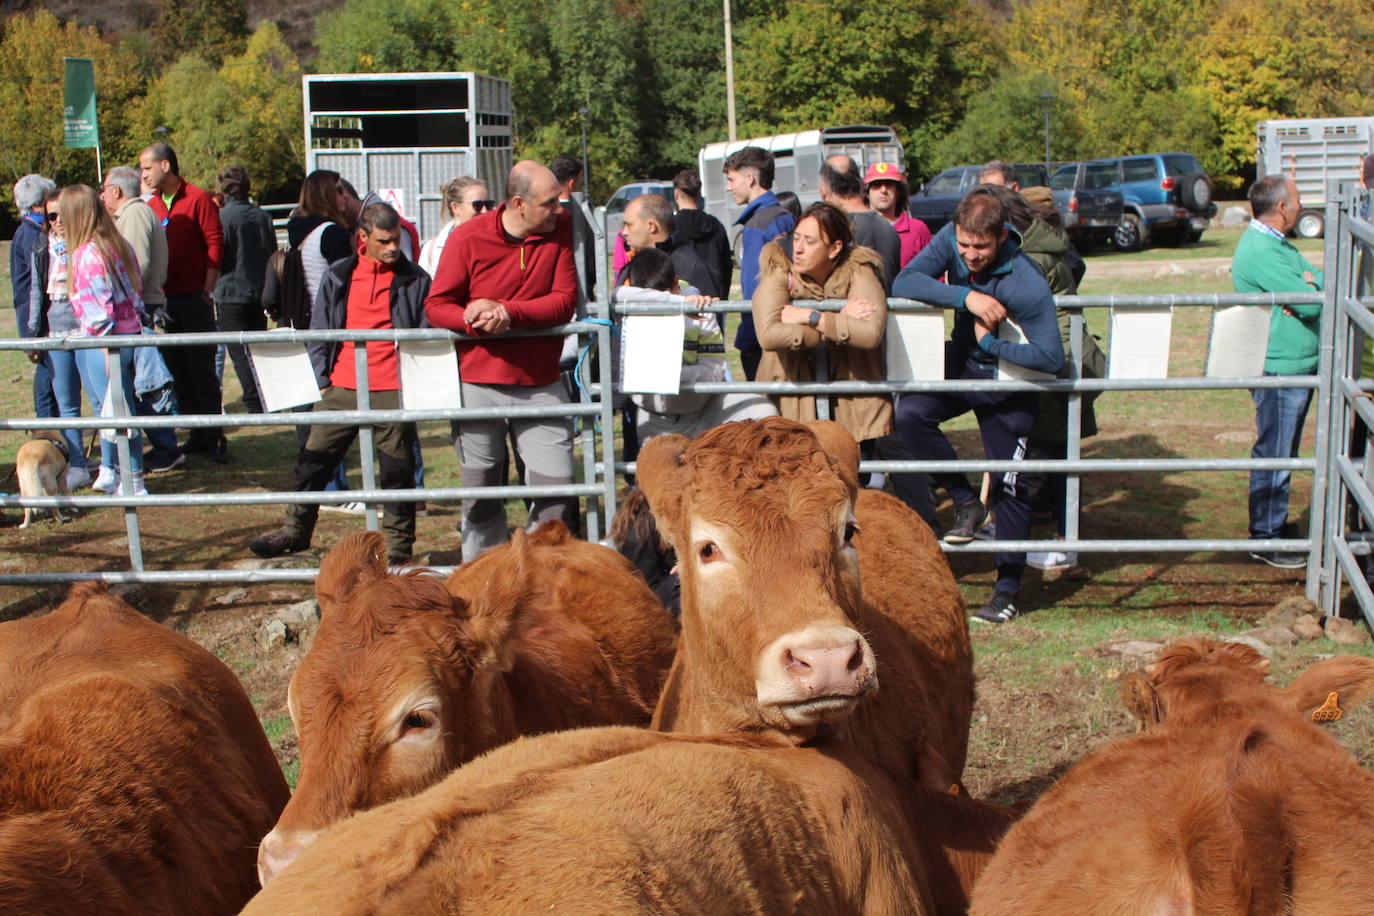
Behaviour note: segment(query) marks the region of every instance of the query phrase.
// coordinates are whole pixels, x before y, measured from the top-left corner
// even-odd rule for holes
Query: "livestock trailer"
[[[332,74],[302,76],[307,172],[325,168],[339,173],[362,194],[374,190],[416,224],[423,240],[434,236],[445,220],[440,194],[441,183],[468,174],[482,179],[494,196],[502,196],[506,176],[512,164],[515,126],[510,81],[472,72]]]
[[[1257,129],[1257,177],[1273,174],[1291,175],[1297,184],[1303,209],[1295,231],[1300,237],[1315,238],[1323,236],[1327,185],[1330,180],[1359,181],[1361,158],[1374,151],[1374,117],[1350,117],[1271,120],[1260,122]]]
[[[899,165],[905,173],[904,150],[894,130],[890,127],[854,125],[809,130],[766,137],[713,143],[703,147],[699,154],[699,173],[703,184],[704,208],[727,226],[731,226],[745,208],[735,204],[727,191],[722,170],[725,159],[737,150],[750,146],[760,147],[771,152],[775,162],[774,192],[790,191],[796,194],[803,209],[820,199],[817,184],[820,166],[828,156],[843,153],[849,155],[858,163],[861,173],[871,164],[882,161]]]

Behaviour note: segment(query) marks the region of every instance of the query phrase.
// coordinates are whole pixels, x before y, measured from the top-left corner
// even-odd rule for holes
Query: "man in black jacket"
[[[728,289],[723,289],[719,276],[701,258],[690,244],[676,244],[671,240],[675,225],[675,218],[667,199],[651,192],[632,199],[625,209],[622,233],[631,252],[657,247],[671,256],[677,276],[700,294],[723,299]],[[628,264],[617,278],[617,286],[622,284]]]
[[[222,331],[266,331],[267,322],[262,303],[262,290],[268,257],[278,248],[271,217],[249,199],[251,184],[248,173],[242,165],[229,165],[219,173],[220,188],[225,200],[219,214],[224,236],[221,269],[214,293],[218,329]],[[242,387],[244,405],[249,413],[262,413],[262,403],[246,348],[242,345],[229,345],[227,349]],[[217,460],[228,455],[217,449],[211,456]]]
[[[699,208],[703,183],[695,170],[683,169],[673,179],[674,197],[677,208],[671,240],[676,245],[690,245],[719,281],[720,298],[727,298],[733,277],[734,260],[727,232],[719,220]]]
[[[379,203],[367,206],[361,212],[358,231],[361,251],[328,267],[320,283],[311,317],[311,329],[404,329],[429,327],[424,308],[431,278],[402,255],[400,217],[391,206]],[[356,410],[358,401],[354,343],[312,342],[307,346],[323,398],[315,410]],[[298,457],[295,490],[301,492],[322,491],[358,433],[358,426],[314,425]],[[407,421],[373,424],[382,488],[407,489],[413,485],[415,425]],[[288,505],[283,526],[251,541],[250,548],[257,556],[268,558],[308,548],[318,514],[318,505]],[[384,410],[400,409],[399,368],[395,345],[385,341],[367,344],[367,376],[372,408]],[[410,559],[415,537],[415,503],[385,503],[382,528],[388,545],[388,562],[397,566]]]

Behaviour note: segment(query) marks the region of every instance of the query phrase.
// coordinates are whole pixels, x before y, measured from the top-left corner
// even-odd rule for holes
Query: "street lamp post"
[[[726,80],[728,135],[728,140],[733,141],[737,139],[732,39],[732,24],[730,0],[723,0]]]
[[[1051,108],[1054,97],[1053,93],[1046,91],[1041,96],[1044,115],[1044,161],[1047,173],[1050,167],[1051,151],[1051,139],[1050,116]]]
[[[590,202],[590,177],[588,152],[587,121],[590,110],[586,107],[580,107],[578,112],[581,129],[583,175],[583,195]]]

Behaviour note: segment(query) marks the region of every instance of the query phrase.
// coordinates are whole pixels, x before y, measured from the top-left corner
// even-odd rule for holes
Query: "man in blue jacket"
[[[1018,238],[1009,231],[1006,212],[998,197],[977,187],[958,206],[953,220],[898,274],[892,294],[955,309],[954,329],[945,348],[945,379],[991,379],[997,376],[998,360],[1054,375],[1062,367],[1064,355],[1052,294],[1040,269],[1020,252]],[[958,458],[938,424],[972,410],[976,413],[987,459],[995,460],[1021,459],[1035,416],[1037,396],[1034,392],[948,392],[906,394],[900,399],[895,425],[916,460]],[[1017,472],[991,474],[991,493],[996,496],[996,539],[1023,540],[1029,534],[1029,506]],[[932,479],[949,492],[955,505],[955,524],[943,535],[947,543],[968,543],[988,515],[988,509],[962,473],[932,474]],[[974,615],[974,619],[997,624],[1018,616],[1017,597],[1025,562],[1025,553],[997,553],[997,580],[992,598]],[[999,338],[998,326],[1007,319],[1020,328],[1025,343]]]
[[[765,245],[782,235],[791,232],[796,222],[791,213],[783,207],[771,190],[774,177],[774,157],[767,150],[751,146],[738,150],[727,157],[723,165],[727,189],[737,205],[745,205],[745,209],[734,224],[742,226],[740,276],[744,299],[752,299],[758,280],[760,253]],[[762,352],[757,339],[751,314],[744,313],[733,344],[740,351],[742,367],[748,380],[754,380]]]

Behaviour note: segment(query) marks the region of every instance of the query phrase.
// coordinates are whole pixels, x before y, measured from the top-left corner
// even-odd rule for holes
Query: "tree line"
[[[40,10],[14,14],[5,22],[0,67],[0,164],[15,177],[36,170],[63,182],[97,180],[93,152],[62,147],[63,56],[94,59],[105,165],[132,163],[145,144],[163,138],[177,148],[187,180],[210,187],[219,166],[240,161],[250,169],[261,200],[292,200],[304,167],[300,77],[302,73],[473,70],[512,80],[519,155],[542,159],[580,151],[584,108],[595,199],[631,178],[666,177],[694,162],[701,145],[727,138],[722,5],[715,0],[349,0],[317,19],[314,45],[297,54],[270,20],[249,29],[245,0],[170,0],[150,31],[109,35]],[[852,122],[895,126],[906,148],[908,174],[917,182],[949,165],[997,158],[1037,161],[1043,156],[1045,111],[1049,112],[1054,160],[1169,150],[1192,151],[1221,186],[1239,187],[1253,167],[1255,124],[1267,118],[1372,114],[1374,110],[1374,0],[1032,0],[1001,14],[959,0],[733,0],[736,95],[741,138]]]

